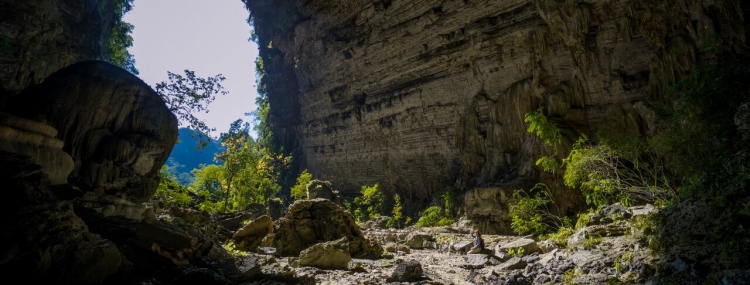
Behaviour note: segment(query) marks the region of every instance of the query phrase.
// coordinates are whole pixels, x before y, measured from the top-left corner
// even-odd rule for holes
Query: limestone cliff
[[[31,84],[39,83],[45,78],[57,70],[83,60],[101,59],[103,39],[109,31],[114,15],[114,0],[67,0],[63,1],[51,0],[0,0],[0,83],[0,99],[6,96],[16,94]]]
[[[660,102],[662,87],[684,75],[699,62],[710,61],[718,53],[743,51],[746,46],[742,7],[747,4],[737,0],[590,0],[586,1],[524,0],[366,0],[344,1],[303,0],[294,1],[245,0],[261,47],[266,86],[271,106],[271,126],[279,142],[288,150],[299,149],[304,165],[315,177],[333,181],[344,192],[358,189],[362,185],[378,182],[410,200],[425,200],[447,184],[462,187],[494,186],[527,178],[531,182],[551,179],[540,174],[532,162],[546,151],[538,139],[527,133],[523,115],[539,108],[562,129],[568,144],[582,134],[593,137],[602,131],[617,134],[644,135],[654,130],[647,106]]]

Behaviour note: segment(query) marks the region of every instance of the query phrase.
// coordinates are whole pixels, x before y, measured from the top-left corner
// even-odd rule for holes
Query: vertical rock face
[[[55,71],[79,61],[101,58],[102,40],[108,31],[112,21],[115,1],[111,0],[0,0],[0,75],[1,89],[15,95],[29,85],[38,83]]]
[[[377,181],[409,199],[427,199],[447,183],[471,186],[501,184],[520,176],[541,179],[532,161],[547,151],[536,138],[527,133],[523,115],[539,108],[561,129],[568,144],[582,134],[593,137],[600,133],[644,135],[652,130],[647,106],[660,100],[662,87],[681,77],[699,62],[709,61],[718,53],[746,48],[742,3],[737,0],[628,0],[594,1],[521,0],[500,1],[482,0],[434,0],[284,1],[261,0],[245,2],[251,12],[267,77],[265,83],[271,106],[271,127],[284,148],[301,150],[306,168],[318,178],[334,181],[346,192]]]

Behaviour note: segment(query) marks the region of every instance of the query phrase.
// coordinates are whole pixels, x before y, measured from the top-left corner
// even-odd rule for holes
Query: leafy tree
[[[218,212],[221,206],[222,196],[222,183],[224,176],[223,170],[220,165],[211,164],[209,165],[201,165],[201,167],[192,171],[195,178],[189,188],[193,192],[198,194],[203,200],[198,206],[200,210],[212,213]]]
[[[226,95],[228,93],[221,84],[226,78],[220,74],[213,77],[196,77],[195,72],[186,69],[184,75],[168,72],[168,82],[164,81],[156,84],[155,89],[167,105],[168,109],[172,112],[182,121],[186,121],[189,129],[193,130],[200,137],[207,136],[216,128],[210,128],[201,120],[194,115],[201,112],[209,113],[208,105],[214,101],[216,94]],[[205,146],[209,141],[203,140],[201,145]]]
[[[135,60],[132,54],[129,53],[128,48],[132,47],[133,41],[131,34],[133,30],[133,25],[123,21],[123,16],[133,8],[133,0],[116,0],[115,5],[113,24],[108,34],[104,39],[103,52],[103,58],[107,61],[129,71],[134,74],[138,75],[139,73],[135,66]]]
[[[395,227],[399,228],[402,226],[403,214],[403,207],[401,203],[401,199],[399,195],[397,193],[394,197],[394,204],[393,208],[391,212],[391,217],[387,222],[386,226],[389,227]]]
[[[382,192],[378,183],[370,186],[362,186],[361,189],[360,196],[354,199],[354,204],[358,207],[355,211],[355,216],[360,222],[381,216],[384,212],[384,203],[385,197]]]
[[[305,169],[299,176],[296,181],[296,184],[292,187],[291,192],[292,197],[298,200],[301,199],[305,199],[307,195],[306,190],[307,184],[312,180],[312,175]]]
[[[273,197],[281,190],[277,182],[278,172],[288,164],[288,158],[272,155],[265,149],[261,148],[249,134],[250,125],[240,119],[232,123],[229,132],[221,134],[221,141],[225,151],[216,155],[216,160],[222,164],[204,166],[195,172],[196,179],[191,188],[207,197],[206,202],[202,203],[202,208],[212,212],[223,212],[241,210],[246,210],[252,205],[265,203],[267,199]]]

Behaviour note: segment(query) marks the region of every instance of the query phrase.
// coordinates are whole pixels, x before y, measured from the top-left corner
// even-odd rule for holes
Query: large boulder
[[[241,228],[244,222],[255,218],[259,216],[249,212],[234,212],[232,213],[218,213],[211,215],[211,219],[225,228],[230,231],[235,231]]]
[[[309,266],[324,269],[340,269],[344,270],[348,268],[348,264],[351,260],[351,256],[349,253],[349,245],[346,237],[333,241],[316,244],[302,251],[299,256],[299,266]]]
[[[611,205],[606,205],[599,208],[597,212],[589,215],[589,225],[600,225],[610,223],[617,221],[624,220],[631,218],[634,214],[630,210],[619,202]]]
[[[326,199],[315,199],[313,200],[299,200],[290,206],[285,217],[275,221],[273,237],[273,244],[282,256],[296,256],[303,250],[318,243],[336,240],[346,237],[349,243],[349,252],[353,257],[366,258],[377,258],[383,253],[380,245],[366,238],[355,222],[354,217],[340,206]]]
[[[177,119],[169,110],[159,95],[144,82],[131,73],[108,63],[99,61],[83,61],[59,70],[48,77],[40,84],[29,87],[9,101],[5,107],[5,111],[19,117],[48,124],[58,131],[57,138],[64,142],[62,149],[72,157],[75,167],[68,180],[83,190],[109,194],[137,202],[144,202],[152,197],[159,182],[157,173],[168,157],[177,139]]]
[[[272,232],[274,227],[273,222],[269,216],[265,215],[250,222],[235,233],[232,238],[239,247],[247,250],[256,251],[259,246],[265,246],[262,242],[263,238]]]
[[[404,261],[399,259],[396,263],[395,267],[390,276],[386,281],[389,282],[412,282],[419,281],[424,279],[422,265],[417,261],[413,259],[408,261]]]
[[[517,252],[521,248],[523,248],[523,254],[531,254],[536,252],[540,252],[540,249],[537,244],[533,239],[527,238],[521,238],[511,242],[502,245],[498,244],[495,250],[495,255],[503,255],[512,249]]]
[[[271,198],[266,201],[266,215],[268,215],[271,219],[276,220],[282,217],[283,208],[283,204],[281,199],[277,198]]]
[[[306,186],[308,199],[327,199],[337,203],[339,202],[339,196],[337,191],[333,190],[330,182],[314,179],[309,182]]]
[[[405,244],[413,249],[418,249],[429,248],[429,246],[425,246],[435,241],[435,239],[431,234],[416,232],[414,232],[409,234],[406,238]]]

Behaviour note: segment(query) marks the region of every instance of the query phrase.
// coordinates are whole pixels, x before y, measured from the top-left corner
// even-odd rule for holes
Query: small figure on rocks
[[[481,233],[476,229],[475,228],[472,232],[472,236],[474,237],[474,242],[468,253],[469,254],[475,254],[479,253],[483,251],[485,246],[484,241],[481,237]]]

